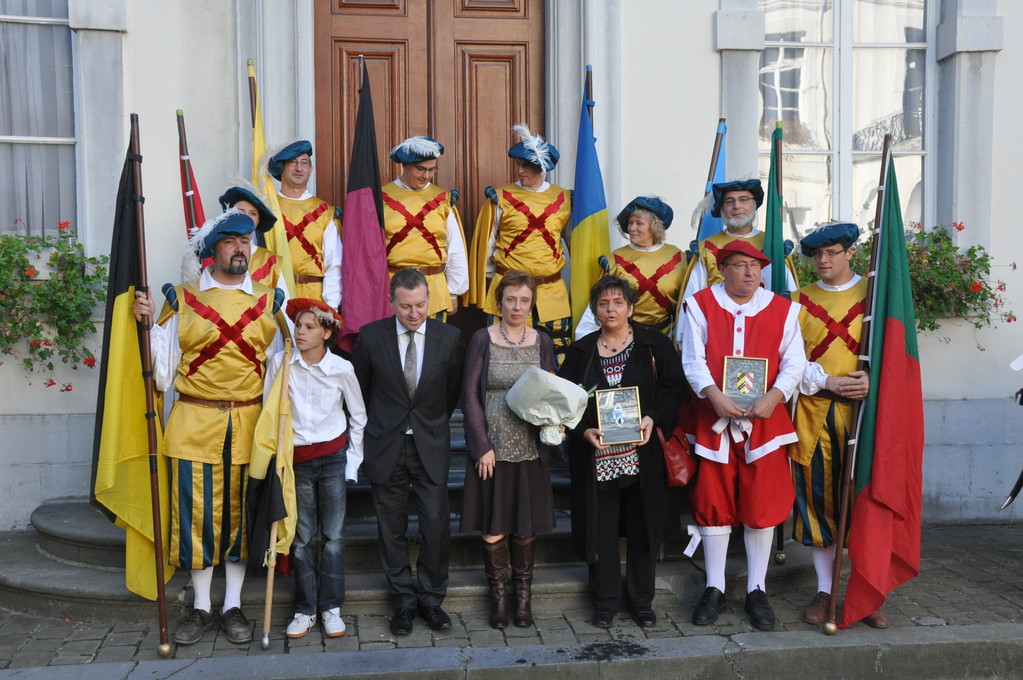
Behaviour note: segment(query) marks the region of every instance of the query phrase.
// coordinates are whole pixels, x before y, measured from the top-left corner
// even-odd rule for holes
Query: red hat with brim
[[[756,259],[760,261],[762,268],[771,264],[771,260],[760,250],[755,247],[745,239],[736,239],[721,247],[716,254],[716,261],[719,268],[726,258],[735,254],[742,254]]]
[[[309,298],[294,298],[288,300],[286,307],[286,314],[293,322],[297,322],[297,317],[300,313],[317,309],[329,315],[333,320],[334,324],[339,332],[344,328],[343,318],[338,313],[338,312],[321,300]]]

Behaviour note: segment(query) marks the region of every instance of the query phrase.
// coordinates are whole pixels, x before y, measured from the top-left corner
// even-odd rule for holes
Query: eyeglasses
[[[743,196],[739,197],[735,197],[725,198],[722,202],[723,206],[733,207],[737,204],[745,206],[754,200],[752,196]]]
[[[312,167],[311,161],[308,159],[293,159],[286,162],[285,164],[289,166],[296,166],[300,168],[308,168]]]
[[[828,259],[834,258],[848,250],[848,248],[842,248],[837,250],[832,250],[816,249],[813,253],[812,257],[815,259],[821,257]]]
[[[720,265],[723,267],[732,267],[738,270],[755,271],[760,270],[762,265],[760,261],[754,260],[754,261],[739,263],[730,263]]]

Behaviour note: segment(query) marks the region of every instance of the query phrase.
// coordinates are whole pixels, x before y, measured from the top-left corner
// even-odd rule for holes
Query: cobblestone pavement
[[[726,636],[751,632],[741,600],[731,600],[715,626],[702,627],[691,624],[692,606],[674,605],[657,608],[658,624],[652,628],[640,629],[624,611],[619,613],[611,629],[590,626],[591,609],[573,609],[556,612],[537,612],[534,626],[500,631],[489,628],[486,611],[452,612],[452,629],[437,634],[417,620],[413,634],[396,638],[390,634],[386,615],[344,616],[348,633],[341,638],[325,639],[318,626],[303,639],[287,641],[284,637],[285,620],[272,627],[270,652],[260,649],[262,622],[254,621],[256,632],[250,645],[236,646],[214,630],[193,646],[176,648],[175,659],[230,657],[275,653],[297,654],[362,650],[453,646],[482,648],[551,645],[673,637]],[[923,536],[921,574],[893,593],[885,603],[892,627],[968,626],[978,624],[1007,623],[1023,624],[1023,528],[1011,525],[926,527]],[[0,609],[0,669],[157,659],[158,629],[153,621],[107,623],[36,617]],[[792,591],[768,593],[778,619],[777,632],[813,629],[801,621],[801,610],[814,593]]]

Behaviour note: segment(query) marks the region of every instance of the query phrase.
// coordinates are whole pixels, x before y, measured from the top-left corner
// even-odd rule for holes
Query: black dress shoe
[[[428,625],[432,630],[437,631],[448,630],[451,626],[451,621],[449,616],[438,606],[420,606],[418,611],[419,615]]]
[[[393,635],[407,635],[411,633],[413,629],[413,623],[414,613],[411,608],[398,607],[393,613],[390,622],[390,630]]]
[[[715,587],[707,587],[704,592],[694,611],[693,618],[694,625],[710,625],[716,622],[720,613],[725,607],[725,596],[720,590]]]
[[[656,614],[650,609],[639,609],[637,610],[630,610],[630,614],[637,625],[644,628],[656,625],[657,619]]]
[[[600,609],[595,611],[592,624],[596,627],[607,628],[613,624],[614,616],[614,612],[610,610]]]
[[[755,590],[747,594],[745,602],[745,611],[750,615],[750,623],[756,628],[760,630],[772,630],[775,626],[775,615],[763,591],[759,589]]]

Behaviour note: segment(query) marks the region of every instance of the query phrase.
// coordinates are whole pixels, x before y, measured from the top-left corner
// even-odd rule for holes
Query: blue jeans
[[[297,507],[298,512],[295,538],[292,547],[292,563],[295,575],[295,612],[305,614],[314,614],[343,606],[345,597],[345,541],[343,532],[346,509],[346,490],[345,479],[346,451],[342,449],[326,456],[309,461],[294,464]]]

